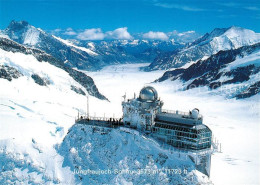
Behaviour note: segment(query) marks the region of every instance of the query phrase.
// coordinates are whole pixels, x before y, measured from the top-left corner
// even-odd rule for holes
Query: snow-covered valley
[[[214,135],[222,145],[222,153],[216,153],[212,156],[211,179],[214,184],[259,184],[259,180],[258,175],[260,171],[260,144],[259,127],[260,115],[259,94],[249,99],[240,100],[232,99],[225,99],[220,92],[213,94],[205,88],[198,88],[187,91],[177,91],[181,84],[174,82],[168,81],[164,83],[154,83],[151,85],[158,90],[159,97],[163,100],[167,109],[188,111],[194,108],[199,108],[204,117],[204,123],[208,125],[212,130]],[[95,81],[100,89],[111,101],[111,103],[103,103],[99,105],[90,100],[91,114],[98,113],[102,116],[101,107],[107,109],[106,113],[114,113],[121,114],[121,107],[122,95],[126,94],[128,98],[132,98],[134,93],[138,94],[142,86],[152,81],[164,71],[146,72],[138,72],[137,65],[122,65],[120,66],[110,66],[99,72],[88,73]],[[115,102],[114,106],[110,105]]]
[[[54,67],[47,63],[37,63],[38,74],[46,75],[52,81],[51,85],[45,86],[38,86],[30,77],[30,69],[36,70],[34,59],[28,59],[28,64],[19,64],[19,60],[14,58],[4,59],[0,61],[15,66],[20,66],[24,71],[24,76],[10,81],[0,78],[0,162],[2,170],[0,174],[0,183],[19,184],[56,184],[78,184],[78,179],[74,177],[73,169],[69,162],[70,158],[82,149],[77,144],[85,143],[83,152],[75,158],[77,163],[83,160],[85,165],[93,165],[97,168],[105,168],[104,165],[109,164],[119,168],[130,167],[135,160],[142,161],[142,155],[146,155],[163,153],[170,156],[166,163],[176,165],[180,164],[176,158],[152,143],[145,141],[118,146],[123,151],[132,147],[135,154],[129,155],[129,159],[119,160],[131,151],[125,151],[120,155],[114,152],[111,164],[104,158],[99,157],[108,155],[104,151],[108,151],[111,146],[111,151],[115,151],[114,145],[119,144],[124,141],[133,142],[133,136],[128,134],[121,134],[116,131],[112,131],[107,135],[101,135],[97,133],[88,133],[90,128],[86,128],[86,137],[81,132],[82,126],[72,130],[68,138],[63,141],[69,129],[73,125],[78,112],[85,115],[87,107],[87,97],[70,90],[71,85],[81,86],[64,72],[56,68],[54,73]],[[248,99],[241,100],[227,99],[220,95],[213,95],[203,88],[181,92],[176,91],[176,87],[181,85],[177,82],[166,82],[149,84],[156,88],[167,109],[188,111],[194,108],[199,108],[204,117],[204,123],[210,127],[216,137],[222,145],[222,153],[215,153],[212,157],[211,175],[210,180],[215,184],[259,184],[258,178],[260,162],[259,113],[259,94]],[[127,98],[132,98],[134,94],[138,95],[140,88],[160,77],[166,71],[140,72],[138,68],[149,64],[126,64],[122,65],[109,66],[97,72],[86,72],[95,82],[100,91],[108,98],[110,102],[90,97],[89,102],[91,116],[121,117],[122,113],[121,106],[122,96],[126,93]],[[146,183],[152,182],[152,177],[134,176],[127,178],[123,176],[108,177],[104,176],[95,182],[124,184],[133,182],[135,184],[144,178]],[[194,170],[192,175],[198,178],[194,183],[210,183],[208,179],[203,179],[202,175]],[[167,183],[165,175],[153,179],[158,183]],[[158,163],[153,164],[147,159],[141,166],[146,164],[158,168]],[[104,149],[103,153],[98,146],[102,144]],[[190,164],[189,160],[184,162],[186,166]],[[96,181],[83,181],[90,184]],[[96,162],[101,159],[105,161],[101,163]],[[82,143],[76,140],[81,137]],[[72,151],[73,144],[77,145]],[[132,182],[131,178],[138,178]],[[192,180],[185,183],[192,184]],[[85,153],[89,156],[81,156]],[[142,137],[137,137],[138,141]]]

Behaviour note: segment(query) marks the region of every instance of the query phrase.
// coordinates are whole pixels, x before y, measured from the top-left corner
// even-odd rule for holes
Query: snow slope
[[[96,55],[94,56],[99,55],[93,51],[89,49],[84,47],[80,47],[75,45],[69,41],[67,40],[65,40],[59,37],[57,37],[53,35],[52,35],[54,38],[62,42],[68,46],[70,46],[80,50],[84,51],[89,54],[92,55]]]
[[[221,50],[225,50],[236,49],[243,46],[252,45],[257,43],[260,42],[260,33],[255,33],[255,32],[251,30],[233,26],[234,27],[229,28],[225,33],[219,36],[212,39],[212,41],[210,41],[210,45],[212,46],[213,50],[213,54],[214,54]]]
[[[91,126],[78,124],[78,125],[73,126],[61,145],[58,149],[59,153],[64,156],[64,166],[68,166],[76,173],[75,178],[83,184],[135,184],[187,184],[191,185],[199,183],[202,184],[212,184],[207,177],[194,169],[194,165],[190,159],[176,152],[171,153],[167,150],[162,149],[154,140],[145,137],[137,132],[130,129],[125,132],[125,130],[115,129],[91,128]],[[96,174],[92,174],[87,170],[92,170]],[[168,172],[166,169],[171,169],[173,173]]]
[[[14,53],[5,51],[0,48],[0,65],[11,66],[24,75],[17,79],[7,80],[0,77],[0,163],[1,167],[0,174],[0,184],[54,184],[58,183],[65,184],[69,184],[74,183],[74,177],[71,171],[67,168],[62,166],[63,158],[55,150],[54,145],[61,142],[68,129],[74,122],[74,117],[77,113],[79,109],[84,109],[86,98],[78,94],[71,90],[71,85],[84,89],[75,81],[71,78],[67,72],[46,62],[38,62],[34,56],[18,53]],[[40,77],[49,79],[50,84],[46,86],[41,86],[35,83],[31,76],[33,74],[38,74]]]
[[[46,68],[47,63],[37,63],[38,73],[42,75],[46,74],[53,83],[47,86],[39,86],[29,77],[30,71],[36,61],[28,56],[27,61],[32,65],[21,64],[24,76],[9,81],[0,78],[0,163],[4,170],[0,171],[0,183],[31,184],[35,183],[46,184],[77,184],[80,177],[73,174],[74,165],[87,169],[83,164],[105,169],[106,165],[111,164],[116,168],[120,169],[141,166],[141,168],[160,168],[159,162],[153,162],[160,153],[165,153],[169,158],[165,164],[174,164],[177,159],[168,152],[161,149],[154,143],[149,140],[142,140],[140,135],[134,137],[139,142],[133,142],[134,138],[132,134],[116,131],[111,131],[104,135],[97,132],[92,133],[90,128],[79,125],[73,127],[66,137],[66,133],[73,124],[78,111],[85,114],[87,98],[72,91],[68,85],[72,84],[79,85],[68,76],[60,71],[53,72],[51,64],[46,72],[39,70]],[[183,92],[177,92],[175,86],[180,85],[176,80],[174,84],[167,82],[152,84],[157,90],[167,109],[176,109],[187,111],[197,107],[204,116],[204,122],[212,129],[213,133],[222,144],[222,153],[215,153],[212,157],[211,179],[216,185],[260,184],[258,177],[260,162],[259,113],[259,95],[245,100],[225,99],[221,96],[211,95],[207,92],[194,89]],[[137,95],[142,87],[162,75],[165,71],[147,72],[141,72],[137,70],[145,64],[127,64],[107,67],[98,72],[86,73],[94,79],[100,90],[106,94],[110,102],[99,100],[95,98],[90,98],[90,115],[104,116],[104,112],[107,117],[122,115],[121,106],[122,97],[126,91],[127,98],[133,97],[135,92]],[[123,175],[107,176],[92,176],[89,180],[81,175],[84,182],[105,182],[109,179],[111,183],[124,184],[134,182],[140,182],[141,178],[135,179],[135,175],[127,176]],[[19,67],[22,54],[18,57],[3,57],[0,61]],[[191,169],[191,176],[201,184],[210,182],[197,172]],[[168,178],[163,175],[154,176],[142,176],[145,182]],[[148,159],[142,156],[151,154],[154,156]],[[110,148],[116,153],[109,153]],[[97,147],[101,145],[105,150]],[[191,164],[187,160],[184,164]],[[139,162],[134,163],[135,159]],[[109,158],[105,157],[110,154]]]
[[[99,133],[95,134],[86,134],[78,133],[82,130],[81,126],[74,126],[71,130],[70,134],[64,140],[69,128],[74,124],[75,116],[79,113],[84,114],[86,106],[86,97],[78,94],[71,90],[69,86],[74,85],[80,87],[66,72],[45,62],[39,62],[32,56],[0,50],[0,65],[5,65],[12,66],[24,75],[10,81],[0,78],[0,150],[0,184],[77,184],[80,182],[77,175],[74,174],[74,169],[69,162],[71,157],[75,156],[75,152],[81,152],[80,158],[86,162],[85,164],[92,164],[92,169],[104,168],[108,165],[113,165],[115,168],[122,169],[127,165],[131,166],[134,159],[136,168],[140,166],[145,169],[156,169],[161,162],[167,157],[165,165],[177,169],[177,168],[188,169],[187,174],[170,177],[163,173],[159,173],[155,176],[145,175],[136,180],[137,175],[119,175],[102,177],[98,176],[92,176],[94,179],[85,178],[83,182],[98,182],[99,184],[108,182],[120,184],[135,183],[145,180],[147,182],[169,182],[173,180],[177,182],[181,182],[185,180],[189,185],[199,181],[207,184],[211,182],[202,174],[196,171],[190,160],[181,161],[182,159],[176,159],[176,154],[171,154],[167,151],[160,149],[156,142],[148,140],[140,136],[136,136],[123,132],[113,131],[105,137]],[[110,103],[95,98],[91,98],[91,109],[94,106],[100,113],[107,110],[108,107],[102,107],[103,103],[108,104],[110,110],[119,105],[114,100]],[[51,83],[46,86],[41,86],[35,83],[31,77],[31,73],[37,73],[39,76],[48,78]],[[109,151],[117,142],[120,146],[112,158],[107,157]],[[105,148],[99,148],[105,140],[109,141]],[[89,152],[90,157],[86,160],[87,155],[83,152]],[[85,150],[76,150],[85,145]],[[136,67],[133,66],[133,74],[136,73]],[[86,127],[87,133],[91,129]],[[101,160],[105,163],[96,162]],[[125,150],[125,154],[120,152]],[[59,148],[56,144],[60,144]],[[125,142],[129,143],[127,146]],[[97,163],[90,163],[94,161]]]
[[[223,71],[229,71],[235,69],[239,67],[242,67],[252,65],[256,65],[254,66],[259,67],[260,65],[260,51],[257,51],[255,52],[250,55],[243,57],[237,57],[237,59],[236,60],[232,62],[223,69]]]
[[[31,27],[26,31],[28,32],[25,32],[23,36],[24,38],[23,37],[24,43],[22,44],[34,46],[35,45],[39,42],[39,35],[41,31],[42,33],[42,31],[35,28],[35,27]]]

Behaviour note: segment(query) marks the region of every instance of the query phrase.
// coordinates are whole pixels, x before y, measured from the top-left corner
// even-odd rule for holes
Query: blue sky
[[[227,0],[216,1],[210,0],[134,0],[96,0],[33,0],[0,0],[0,29],[7,27],[11,20],[25,20],[34,26],[39,27],[45,30],[53,30],[58,29],[65,30],[72,27],[73,30],[82,30],[94,28],[99,29],[105,33],[118,28],[126,28],[129,33],[134,34],[142,32],[145,33],[150,31],[157,32],[170,32],[174,30],[182,32],[193,30],[201,34],[208,32],[217,27],[228,27],[233,25],[251,29],[260,33],[260,0],[235,0],[231,1]],[[95,29],[94,32],[100,32]]]

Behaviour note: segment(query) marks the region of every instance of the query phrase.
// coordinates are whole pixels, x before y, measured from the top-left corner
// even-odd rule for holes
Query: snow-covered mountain
[[[89,125],[76,124],[71,128],[61,145],[57,147],[59,154],[64,157],[64,167],[68,167],[75,172],[75,179],[77,183],[88,184],[172,184],[190,184],[190,185],[198,183],[205,184],[213,184],[206,176],[195,170],[194,163],[189,159],[185,158],[185,155],[180,155],[178,152],[174,153],[160,147],[158,143],[152,139],[147,137],[132,129],[116,129],[97,127],[93,128]],[[177,174],[170,174],[166,169],[179,170]]]
[[[255,33],[254,31],[234,26],[229,28],[215,29],[210,33],[205,34],[204,36],[191,43],[187,44],[187,46],[178,50],[177,50],[159,55],[151,64],[149,67],[144,69],[148,71],[150,70],[167,69],[174,68],[183,66],[188,63],[192,63],[197,61],[203,58],[206,58],[221,51],[236,49],[243,46],[247,46],[255,44],[260,42],[260,33]]]
[[[174,50],[184,46],[184,44],[179,43],[172,40],[167,41],[153,40],[133,39],[135,40],[115,40],[93,41],[77,41],[77,44],[92,50],[99,54],[104,59],[102,60],[107,61],[111,64],[114,64],[108,61],[117,61],[117,64],[121,63],[125,61],[133,63],[148,62],[152,62],[156,58],[158,54]]]
[[[71,84],[70,88],[73,90],[78,89],[83,94],[84,91],[91,95],[103,100],[106,100],[106,97],[101,94],[98,90],[92,78],[83,73],[66,66],[63,62],[44,52],[40,50],[26,47],[6,38],[0,38],[0,44],[1,56],[0,54],[1,59],[0,78],[6,79],[11,81],[20,77],[23,76],[29,79],[32,78],[38,85],[46,86],[55,84],[54,80],[49,78],[51,75],[47,68],[44,69],[47,71],[41,71],[40,67],[36,68],[37,64],[40,66],[41,64],[46,63],[54,67],[59,71],[63,71],[65,73],[76,82],[78,83],[77,88],[75,85]],[[27,60],[33,60],[35,64],[35,68],[23,69],[30,64]],[[21,61],[17,60],[21,56]],[[52,73],[56,73],[54,69]],[[16,60],[14,63],[13,60]]]
[[[0,36],[5,37],[24,45],[42,50],[60,60],[66,63],[66,65],[72,67],[76,67],[79,69],[86,69],[93,70],[98,69],[102,62],[97,58],[95,53],[89,50],[83,49],[78,47],[74,47],[65,43],[40,29],[33,26],[28,23],[29,22],[23,21],[18,22],[13,20],[6,29],[1,31]]]
[[[83,112],[86,104],[86,94],[94,95],[93,99],[98,102],[103,102],[105,98],[97,89],[92,79],[84,73],[77,71],[65,66],[63,62],[46,53],[41,50],[27,47],[5,38],[0,38],[0,131],[0,184],[74,184],[74,176],[70,169],[62,166],[63,157],[59,155],[55,149],[54,145],[61,142],[68,129],[74,122],[74,117],[78,111]]]
[[[252,45],[246,46],[241,47],[237,49],[233,49],[219,52],[204,60],[200,60],[186,68],[180,68],[165,72],[163,76],[155,82],[160,82],[168,80],[175,81],[179,80],[183,83],[179,90],[185,90],[200,87],[206,86],[214,92],[219,92],[217,93],[223,94],[229,98],[247,98],[259,93],[260,91],[260,43]]]
[[[36,28],[25,21],[12,21],[5,30],[0,31],[0,37],[8,38],[26,46],[40,49],[60,60],[66,63],[67,66],[74,67],[86,70],[97,70],[107,65],[125,63],[148,62],[152,62],[159,53],[171,51],[184,46],[183,43],[174,42],[174,40],[167,41],[137,40],[117,40],[95,41],[81,41],[73,39],[69,40],[66,40],[58,36],[51,35],[39,28]]]

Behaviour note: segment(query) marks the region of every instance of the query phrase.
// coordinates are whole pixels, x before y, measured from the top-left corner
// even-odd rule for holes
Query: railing
[[[212,147],[215,153],[216,152],[222,153],[222,149],[221,144],[216,138],[216,136],[215,138],[213,134],[212,136],[211,143],[212,143]]]
[[[93,121],[93,120],[98,121],[108,121],[119,120],[123,118],[121,118],[103,117],[88,116],[81,116],[77,118],[76,119],[75,121],[77,122],[82,120],[86,120]]]
[[[192,115],[188,112],[185,112],[177,110],[172,110],[162,109],[162,112],[175,114],[179,115],[183,115],[184,116],[190,117]],[[203,119],[203,117],[200,113],[198,116],[198,119]]]

